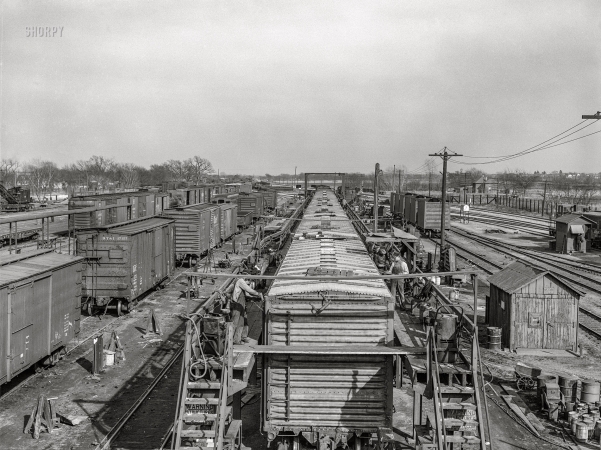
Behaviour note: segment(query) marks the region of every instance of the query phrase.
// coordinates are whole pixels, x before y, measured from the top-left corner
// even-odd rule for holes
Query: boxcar
[[[251,212],[241,213],[239,209],[238,208],[237,217],[237,226],[238,230],[243,230],[247,228],[252,224],[253,220],[253,213]]]
[[[411,222],[410,217],[411,217],[410,210],[411,203],[413,198],[414,198],[414,194],[406,193],[404,196],[404,204],[403,213],[404,219],[410,222]]]
[[[209,231],[209,244],[208,248],[212,249],[221,245],[222,240],[221,235],[221,219],[222,215],[220,206],[210,203],[205,203],[198,205],[194,205],[194,208],[200,211],[209,213],[207,226]]]
[[[155,215],[160,215],[164,209],[169,209],[170,205],[170,198],[168,194],[166,193],[156,193],[155,196]]]
[[[176,260],[181,261],[188,259],[191,263],[192,258],[199,260],[202,255],[206,253],[209,249],[216,246],[216,237],[220,240],[220,231],[218,221],[216,229],[215,222],[215,210],[220,210],[219,206],[212,204],[200,204],[168,209],[163,212],[162,216],[175,220],[174,245]]]
[[[169,194],[178,202],[178,206],[186,206],[193,205],[210,201],[210,188],[197,186],[191,186],[193,187],[180,188],[169,191]]]
[[[55,253],[51,250],[36,251],[0,258],[0,361],[0,385],[11,380],[14,376],[37,363],[50,364],[55,363],[69,341],[80,332],[81,303],[80,299],[83,258],[75,256]]]
[[[241,192],[238,198],[238,214],[244,214],[251,213],[253,219],[261,217],[264,213],[264,202],[263,195],[257,192],[245,193]]]
[[[219,206],[221,210],[221,238],[222,242],[225,241],[235,234],[237,233],[237,204],[227,203],[220,203]]]
[[[110,225],[83,231],[77,234],[77,254],[86,258],[83,282],[82,301],[85,301],[88,313],[92,315],[94,307],[116,308],[118,315],[128,310],[132,303],[149,290],[157,287],[174,273],[173,220],[156,217],[128,221],[122,224]]]
[[[417,206],[417,220],[416,224],[419,229],[426,232],[435,231],[441,231],[441,223],[442,203],[436,199],[424,198],[416,198]],[[445,229],[450,229],[451,227],[450,205],[447,204],[445,215]]]
[[[273,190],[264,190],[266,191],[261,191],[260,194],[262,194],[265,208],[271,208],[273,209],[277,208],[277,201],[278,195],[277,191]]]
[[[278,271],[277,275],[325,275],[321,281],[276,280],[269,289],[265,305],[265,339],[267,345],[316,347],[323,346],[392,346],[394,302],[383,280],[351,280],[327,281],[328,274],[379,274],[377,269],[358,235],[331,191],[319,189],[307,208],[289,249]],[[283,349],[265,356],[263,371],[263,428],[271,442],[278,437],[289,441],[290,448],[299,448],[299,434],[317,448],[336,448],[336,445],[322,447],[317,439],[328,439],[335,443],[348,442],[352,448],[361,448],[363,439],[372,439],[382,428],[392,428],[392,391],[393,359],[390,355],[374,354],[346,355],[332,354],[287,354]]]

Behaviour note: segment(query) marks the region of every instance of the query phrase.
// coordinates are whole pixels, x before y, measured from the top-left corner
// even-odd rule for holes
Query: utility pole
[[[432,172],[429,172],[429,195],[427,196],[431,197],[431,178]]]
[[[542,206],[542,211],[541,215],[544,216],[545,214],[546,199],[547,185],[547,181],[545,176],[544,185],[543,199]]]
[[[401,179],[402,169],[399,170],[398,179],[398,188],[397,193],[400,194],[401,190]]]
[[[440,153],[432,154],[428,156],[437,156],[442,157],[443,161],[442,193],[441,198],[442,205],[441,218],[441,253],[445,247],[446,235],[446,229],[445,231],[446,223],[446,195],[447,165],[447,161],[453,156],[464,156],[453,152],[452,154],[448,153],[447,147],[444,147]]]
[[[391,190],[394,191],[395,171],[396,173],[395,167],[397,166],[393,165],[393,169],[392,182],[392,186]]]
[[[375,167],[374,186],[374,233],[377,233],[378,229],[378,200],[379,188],[378,179],[382,172],[380,169],[380,164],[376,163]]]

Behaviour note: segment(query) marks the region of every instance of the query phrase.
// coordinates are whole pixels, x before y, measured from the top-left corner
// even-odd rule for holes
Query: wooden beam
[[[345,345],[335,346],[315,346],[293,345],[289,346],[281,345],[247,345],[237,345],[233,348],[235,353],[244,352],[248,352],[270,354],[289,354],[312,355],[356,355],[360,354],[371,355],[397,355],[420,354],[425,354],[425,348],[415,347],[396,347],[374,346],[349,346]]]

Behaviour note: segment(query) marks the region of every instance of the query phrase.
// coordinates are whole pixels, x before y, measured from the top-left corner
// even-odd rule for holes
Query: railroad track
[[[578,264],[563,261],[559,263],[556,258],[552,258],[527,250],[516,247],[510,244],[502,243],[496,240],[479,236],[475,236],[462,231],[454,230],[451,232],[505,254],[515,259],[525,260],[531,264],[545,270],[551,271],[556,275],[564,278],[574,284],[584,288],[588,291],[596,293],[601,295],[601,269],[597,266],[587,266],[586,272],[578,269],[580,265],[586,266],[586,263]]]
[[[601,340],[601,316],[579,305],[579,327],[591,334]],[[485,255],[480,254],[473,250],[468,249],[455,241],[451,241],[453,246],[459,248],[463,252],[472,256],[482,261],[478,263],[471,260],[476,265],[490,274],[503,269],[503,266],[492,262],[487,259]],[[504,252],[498,248],[494,244],[481,242],[481,244],[502,252],[508,254],[507,252]],[[550,270],[564,278],[566,278],[566,276],[554,270]],[[601,293],[601,288],[595,288],[593,292]],[[588,290],[592,290],[587,285],[582,286]],[[601,268],[595,266],[599,273],[601,273]],[[513,256],[515,255],[510,255],[516,259],[523,259]],[[490,267],[494,268],[492,271]]]
[[[471,215],[469,219],[469,222],[483,223],[500,227],[519,231],[531,234],[549,237],[548,227],[541,227],[537,225],[533,225],[520,221],[508,219],[498,219]],[[451,217],[458,220],[460,216],[458,213],[451,213]]]

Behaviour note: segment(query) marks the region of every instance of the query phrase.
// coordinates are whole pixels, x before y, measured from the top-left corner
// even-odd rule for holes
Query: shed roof
[[[556,219],[556,223],[561,223],[568,224],[577,221],[578,219],[582,219],[580,223],[588,223],[592,224],[596,223],[592,220],[586,217],[582,214],[566,214],[561,216]]]
[[[543,269],[538,268],[516,261],[499,272],[491,276],[488,280],[490,284],[495,286],[508,293],[511,294],[535,280],[547,276],[553,279],[557,283],[567,288],[579,297],[583,295],[583,292],[575,288],[570,284],[564,281],[550,272]]]

